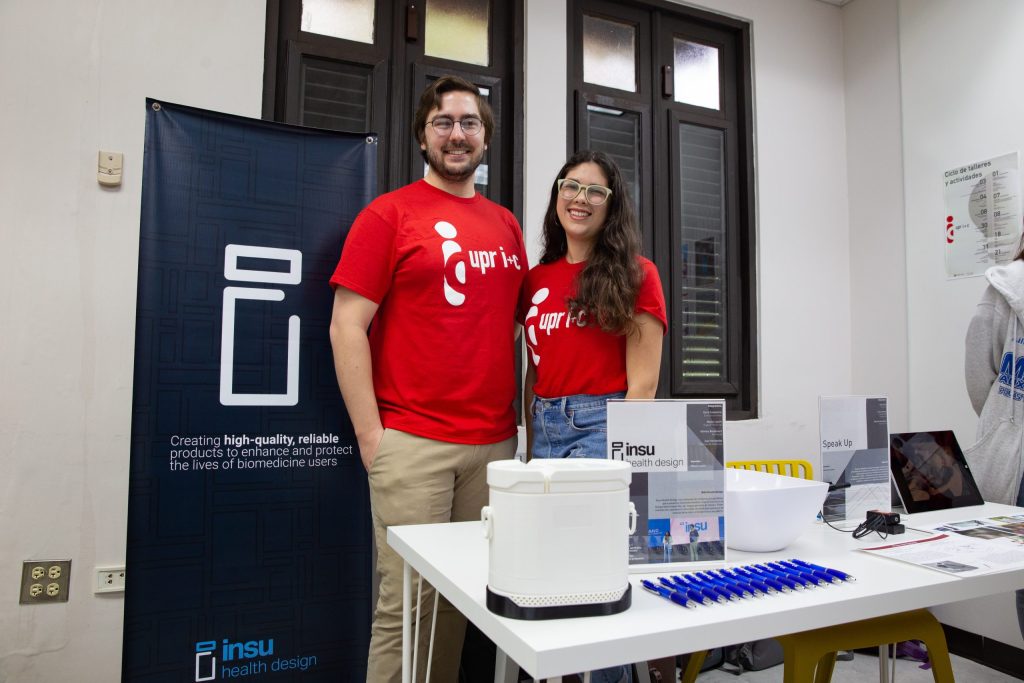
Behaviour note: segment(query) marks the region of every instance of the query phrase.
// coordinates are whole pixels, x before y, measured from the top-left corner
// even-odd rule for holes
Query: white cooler
[[[622,612],[632,604],[628,575],[628,536],[636,530],[636,511],[628,496],[632,467],[626,462],[595,459],[534,459],[528,465],[514,459],[489,463],[486,479],[490,488],[490,504],[481,510],[485,538],[489,538],[488,608],[499,615],[521,619],[544,619],[604,615]]]

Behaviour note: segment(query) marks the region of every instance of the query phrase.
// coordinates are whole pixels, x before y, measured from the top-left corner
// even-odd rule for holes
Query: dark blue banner
[[[252,120],[148,100],[140,244],[128,524],[123,680],[148,683],[214,681],[364,681],[371,612],[371,535],[366,478],[337,386],[328,335],[333,295],[327,283],[339,256],[344,232],[376,191],[376,140],[372,137],[331,133]]]

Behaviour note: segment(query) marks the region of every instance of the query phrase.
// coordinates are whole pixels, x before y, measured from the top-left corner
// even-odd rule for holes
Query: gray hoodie
[[[976,444],[965,450],[965,457],[986,501],[1012,505],[1016,503],[1022,472],[1022,428],[1024,424],[1024,261],[1016,260],[1007,265],[990,268],[986,273],[989,283],[977,307],[966,336],[965,373],[968,394],[979,419]]]

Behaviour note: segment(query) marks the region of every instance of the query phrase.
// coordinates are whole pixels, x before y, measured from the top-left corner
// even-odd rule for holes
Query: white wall
[[[890,432],[906,431],[908,410],[906,275],[903,192],[898,19],[898,5],[890,0],[856,0],[842,9],[844,63],[846,144],[850,211],[849,246],[851,277],[851,319],[852,393],[887,395]]]
[[[1024,95],[1019,87],[1019,65],[1024,62],[1024,4],[1013,0],[901,0],[899,6],[900,55],[902,76],[903,140],[909,320],[908,339],[910,402],[909,424],[912,429],[953,428],[964,447],[974,442],[976,419],[967,397],[963,377],[964,335],[985,283],[982,277],[947,281],[944,268],[944,231],[943,172],[956,166],[1024,148],[1024,134],[1020,114],[1024,107]],[[1011,594],[943,609],[938,615],[944,621],[1020,647],[1023,643],[1015,620]]]
[[[265,6],[244,0],[141,3],[124,0],[44,0],[0,6],[0,150],[0,222],[7,261],[0,273],[0,378],[0,589],[0,682],[116,681],[120,668],[122,599],[93,596],[91,568],[124,559],[138,230],[145,96],[258,118],[261,102]],[[962,441],[971,442],[974,424],[960,374],[963,332],[982,286],[980,279],[946,282],[934,215],[941,210],[941,171],[948,167],[1021,147],[1020,94],[1002,85],[1015,83],[1024,6],[1014,0],[900,0],[898,23],[889,0],[856,0],[842,9],[812,0],[706,0],[698,5],[752,21],[757,159],[760,418],[727,426],[729,457],[817,457],[817,396],[824,394],[886,392],[893,427],[955,426]],[[564,4],[526,0],[525,229],[533,258],[551,176],[565,159],[566,56]],[[12,601],[22,559],[73,558],[71,603],[20,608]],[[118,191],[101,190],[94,178],[99,149],[125,152],[125,184]]]
[[[265,4],[248,0],[181,0],[167,4],[128,0],[36,0],[32,2],[0,2],[0,151],[0,219],[5,265],[0,271],[0,378],[0,648],[0,682],[51,683],[55,681],[110,682],[120,678],[123,597],[98,597],[92,593],[92,567],[124,562],[140,192],[146,96],[258,118],[261,106]],[[19,607],[15,594],[23,559],[72,558],[70,603]],[[125,153],[124,185],[118,190],[103,190],[96,182],[97,152],[102,149]]]
[[[819,470],[817,402],[819,395],[846,394],[852,391],[849,227],[841,12],[838,8],[813,0],[713,0],[697,5],[752,21],[753,43],[757,185],[759,357],[760,391],[759,419],[729,424],[726,431],[728,458],[806,458]]]

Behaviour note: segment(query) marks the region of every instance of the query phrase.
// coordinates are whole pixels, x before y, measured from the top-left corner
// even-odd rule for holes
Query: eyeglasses
[[[436,134],[440,136],[447,136],[451,134],[456,123],[461,127],[463,133],[468,136],[473,136],[478,134],[483,128],[483,124],[480,118],[473,116],[469,116],[457,121],[447,116],[439,116],[426,123],[432,126]]]
[[[557,180],[557,187],[561,198],[571,202],[583,191],[585,200],[590,205],[597,206],[605,203],[612,193],[610,189],[604,186],[596,184],[586,185],[582,185],[578,182],[571,179],[566,178]]]

